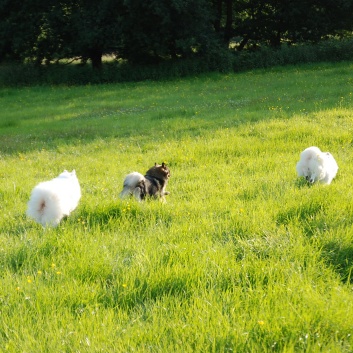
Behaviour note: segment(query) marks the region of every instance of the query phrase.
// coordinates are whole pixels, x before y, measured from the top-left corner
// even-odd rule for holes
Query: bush
[[[31,64],[5,64],[0,67],[0,86],[47,85],[56,85],[61,84],[74,85],[108,83],[150,80],[161,80],[196,75],[207,72],[215,71],[220,72],[241,71],[260,68],[267,68],[275,66],[291,65],[326,61],[331,62],[350,60],[353,56],[353,39],[331,40],[323,41],[317,44],[305,44],[289,46],[284,46],[279,49],[272,49],[266,46],[255,51],[232,52],[216,47],[201,56],[185,59],[168,60],[156,65],[130,65],[126,63],[104,63],[102,70],[94,70],[88,65],[72,65],[55,64],[47,66],[38,66]]]
[[[288,46],[284,46],[279,49],[272,49],[267,46],[256,51],[250,52],[246,51],[234,54],[233,69],[235,71],[240,71],[259,68],[266,68],[276,66],[291,65],[307,63],[322,62],[334,62],[346,60],[350,60],[353,56],[353,39],[345,40],[329,40],[320,42],[316,44],[304,44]]]

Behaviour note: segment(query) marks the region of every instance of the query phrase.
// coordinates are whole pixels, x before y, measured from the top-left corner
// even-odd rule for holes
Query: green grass
[[[353,352],[353,294],[352,290],[353,248],[352,158],[353,102],[352,62],[310,65],[225,75],[215,74],[173,81],[75,87],[53,87],[5,88],[0,90],[0,264],[2,284],[0,291],[0,348],[5,352]],[[31,190],[38,182],[53,178],[63,170],[75,168],[82,188],[82,198],[78,208],[55,229],[45,229],[26,218],[25,213]],[[167,203],[122,201],[118,197],[125,174],[134,170],[144,172],[156,162],[168,162],[172,175],[168,187]],[[318,185],[309,186],[296,176],[295,166],[303,149],[313,144],[332,153],[340,168],[337,177],[330,186]]]

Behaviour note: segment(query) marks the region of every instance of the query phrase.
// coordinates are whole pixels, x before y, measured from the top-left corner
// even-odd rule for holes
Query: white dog
[[[68,216],[77,206],[81,197],[81,191],[75,170],[69,172],[65,170],[64,172],[52,180],[39,183],[32,191],[30,199],[28,203],[27,216],[28,216],[44,226],[51,226],[55,227],[59,224],[63,217]]]
[[[296,168],[299,177],[304,176],[311,184],[318,181],[325,184],[330,184],[335,177],[338,170],[338,166],[333,156],[328,152],[323,152],[317,147],[313,146],[306,149],[301,153],[300,157],[300,161],[297,163]]]

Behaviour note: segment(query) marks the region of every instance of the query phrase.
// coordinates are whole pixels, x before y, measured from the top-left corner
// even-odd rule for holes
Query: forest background
[[[2,0],[0,4],[0,83],[7,85],[46,83],[53,84],[60,83],[79,84],[130,81],[179,77],[213,71],[227,72],[278,65],[308,62],[346,60],[352,57],[352,36],[353,24],[351,17],[353,6],[353,0],[278,1],[242,0],[103,0],[98,2],[90,0],[26,0],[22,1]],[[79,63],[79,65],[67,65],[71,63]]]

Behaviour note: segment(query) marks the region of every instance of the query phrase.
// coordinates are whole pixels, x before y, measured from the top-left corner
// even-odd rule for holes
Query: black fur
[[[143,180],[139,183],[137,187],[140,188],[140,196],[141,200],[143,200],[148,196],[156,198],[159,196],[163,196],[167,194],[165,191],[163,195],[161,193],[166,184],[166,181],[147,175],[145,175],[145,180]]]
[[[124,183],[124,188],[120,195],[123,198],[129,195],[134,195],[137,200],[141,201],[149,197],[165,201],[165,195],[170,194],[166,190],[167,183],[170,176],[170,171],[165,163],[159,164],[155,163],[155,165],[148,170],[144,176],[138,173],[134,172],[126,176]],[[135,177],[140,175],[140,179],[138,183],[131,182]]]

